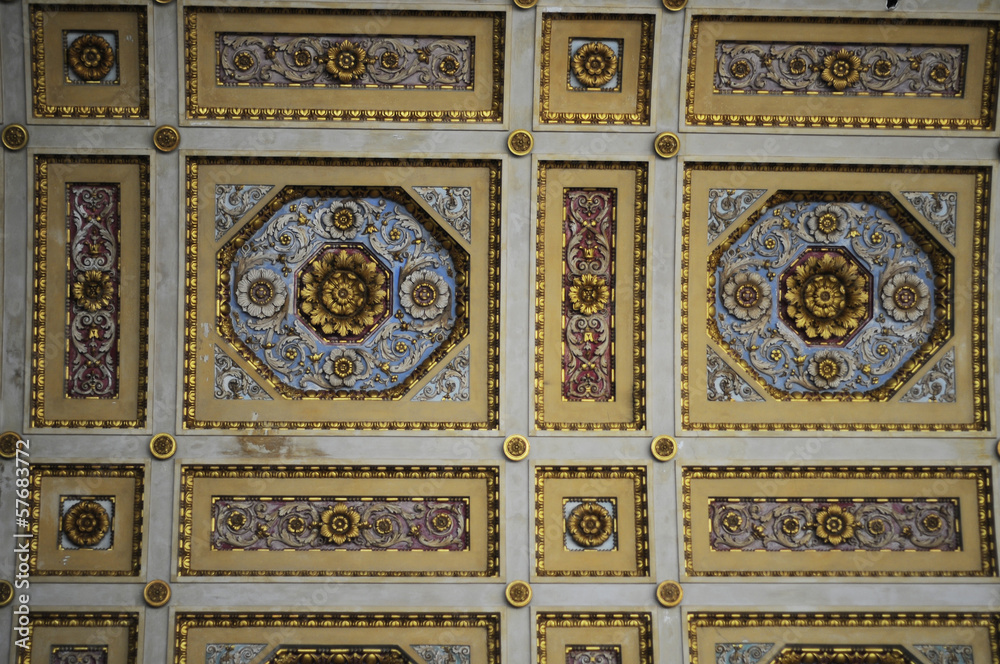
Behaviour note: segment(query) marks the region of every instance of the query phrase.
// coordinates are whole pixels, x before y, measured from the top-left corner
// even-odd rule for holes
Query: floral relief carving
[[[922,645],[915,645],[914,648],[923,655],[933,664],[975,664],[973,647],[968,645]]]
[[[601,89],[614,81],[619,71],[619,59],[617,54],[608,44],[601,41],[590,41],[583,44],[574,49],[572,39],[570,63],[571,73],[570,79],[571,87],[587,89]]]
[[[436,37],[424,36],[387,36],[280,34],[256,34],[218,33],[217,37],[220,60],[217,76],[219,84],[224,86],[249,85],[276,87],[350,87],[444,89],[472,90],[474,86],[474,38],[465,36]]]
[[[74,184],[67,184],[69,240],[69,267],[67,278],[69,291],[67,319],[67,376],[65,387],[66,397],[112,399],[117,396],[119,385],[120,245],[120,187],[116,184]]]
[[[730,235],[730,240],[711,255],[709,335],[772,396],[781,399],[851,393],[851,398],[886,399],[918,369],[919,363],[907,361],[928,356],[949,336],[946,289],[953,259],[892,199],[882,195],[778,194]]]
[[[214,346],[215,382],[214,395],[216,399],[248,399],[271,400],[271,396],[261,387],[259,383],[240,367],[223,351],[218,346]]]
[[[273,189],[273,185],[244,185],[216,185],[215,196],[215,237],[217,241],[258,203],[263,197]]]
[[[469,256],[428,218],[418,220],[401,191],[393,190],[393,199],[376,195],[358,198],[287,189],[221,251],[228,286],[222,329],[245,358],[283,394],[293,398],[306,394],[344,395],[355,392],[376,398],[401,392],[428,371],[466,332],[465,294]]]
[[[715,664],[758,664],[771,649],[775,645],[772,643],[718,643],[715,647]]]
[[[471,664],[471,647],[467,645],[448,645],[423,644],[410,646],[425,660],[426,664]]]
[[[66,50],[66,62],[70,72],[80,81],[88,83],[103,82],[112,71],[116,64],[117,55],[115,49],[104,35],[92,33],[86,33],[74,38]],[[108,33],[107,37],[114,39],[117,33]]]
[[[584,646],[566,646],[566,653],[565,664],[622,664],[622,660],[621,647],[612,645],[600,646]]]
[[[566,531],[570,539],[580,547],[586,549],[599,547],[609,540],[615,533],[614,505],[608,501],[601,501],[587,500],[573,506],[567,505]],[[609,510],[602,502],[611,504]]]
[[[830,550],[857,551],[956,551],[962,549],[962,538],[958,528],[959,505],[957,499],[859,499],[831,501],[792,498],[779,500],[725,499],[710,500],[709,514],[712,525],[709,537],[712,549],[718,551],[826,551]]]
[[[108,646],[103,645],[53,645],[51,651],[50,664],[108,664]]]
[[[471,231],[471,221],[472,191],[471,187],[461,187],[445,186],[441,187],[413,186],[413,190],[427,203],[468,242],[472,242]]]
[[[470,346],[466,346],[413,397],[411,401],[468,401],[470,397]]]
[[[211,643],[206,645],[205,658],[205,664],[250,664],[261,651],[265,648],[267,644],[256,644],[234,643],[229,644],[219,643]]]
[[[765,400],[752,387],[713,350],[709,346],[706,350],[707,393],[709,401],[761,402]]]
[[[112,525],[113,512],[109,515],[109,509],[113,510],[113,499],[108,497],[100,498],[66,498],[62,500],[62,513],[60,524],[63,548],[98,549],[109,549],[113,540]],[[107,537],[108,541],[102,544]],[[109,533],[112,538],[108,538]]]
[[[762,196],[766,193],[766,189],[729,189],[711,188],[709,194],[708,242],[713,242],[720,235]]]
[[[237,499],[215,497],[212,503],[214,529],[210,538],[213,550],[324,550],[332,550],[463,551],[469,549],[468,532],[469,506],[467,500],[459,498],[416,499],[401,497],[350,498],[345,500],[329,498]]]
[[[955,351],[953,346],[900,398],[900,402],[908,403],[919,402],[929,402],[952,403],[956,402]]]
[[[965,47],[960,45],[844,44],[792,43],[787,42],[759,43],[721,40],[716,43],[715,93],[772,94],[846,94],[962,97],[965,88],[964,71],[967,56]]]
[[[612,351],[615,335],[614,301],[615,271],[614,247],[616,191],[611,189],[570,189],[565,192],[563,313],[565,322],[563,350],[563,398],[570,401],[592,400],[609,401],[614,400],[613,362]]]
[[[954,247],[956,240],[957,192],[902,192],[903,196],[917,209],[919,213],[937,229]]]

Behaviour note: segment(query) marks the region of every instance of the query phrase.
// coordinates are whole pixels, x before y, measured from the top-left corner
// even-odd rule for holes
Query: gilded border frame
[[[639,660],[636,664],[651,664],[656,661],[654,655],[652,614],[647,612],[617,611],[610,610],[606,612],[595,613],[591,612],[573,613],[545,611],[538,611],[535,616],[536,635],[537,641],[536,651],[538,664],[561,663],[565,661],[565,656],[549,657],[546,651],[548,643],[548,629],[564,627],[594,627],[613,626],[617,628],[626,627],[638,628],[639,636]]]
[[[434,160],[375,158],[241,157],[200,156],[187,158],[185,162],[185,198],[186,220],[184,231],[184,324],[182,373],[182,422],[185,429],[257,430],[267,428],[290,430],[493,430],[499,428],[499,358],[500,320],[499,316],[501,209],[501,162],[497,160],[479,159]],[[204,165],[302,166],[349,166],[361,168],[398,167],[476,167],[489,169],[489,228],[487,281],[488,297],[486,358],[488,379],[486,419],[477,422],[335,421],[325,422],[318,426],[314,423],[302,421],[215,421],[195,419],[195,379],[197,343],[198,233],[198,167]]]
[[[859,17],[807,16],[778,16],[698,14],[691,16],[687,54],[688,63],[684,96],[684,117],[686,125],[695,126],[827,128],[984,130],[991,131],[996,128],[996,109],[999,83],[997,79],[1000,56],[1000,38],[997,21],[965,21],[930,19],[896,19],[892,22],[915,26],[923,25],[981,27],[988,28],[987,59],[984,65],[984,83],[980,117],[975,120],[960,118],[912,118],[878,117],[745,115],[741,114],[723,115],[698,114],[694,112],[696,60],[700,21],[764,23],[786,23],[807,21],[813,24],[836,24],[859,25],[871,23],[876,19]]]
[[[32,329],[30,405],[29,412],[31,426],[37,428],[144,428],[147,424],[148,396],[148,379],[150,251],[150,161],[148,156],[79,156],[37,153],[34,157],[34,196]],[[139,168],[139,185],[140,217],[138,221],[140,238],[139,259],[140,271],[138,277],[139,307],[137,411],[135,419],[121,420],[50,420],[45,418],[45,380],[46,308],[48,210],[49,206],[48,167],[49,163],[86,164],[133,165]]]
[[[141,464],[110,464],[32,463],[30,478],[30,533],[31,531],[29,562],[32,576],[77,577],[140,577],[142,569],[142,550],[146,507],[144,502],[146,467]],[[41,487],[43,477],[77,477],[134,478],[134,502],[132,526],[131,570],[93,572],[85,570],[54,570],[39,572],[37,568],[39,542]]]
[[[686,614],[690,664],[699,664],[697,632],[697,627],[779,627],[787,629],[798,627],[834,627],[855,628],[862,623],[869,627],[908,627],[912,626],[935,627],[979,627],[988,629],[993,662],[998,660],[998,628],[1000,624],[1000,615],[993,613],[949,612],[919,613],[888,612],[882,613],[871,611],[848,613],[806,613],[802,612],[786,613],[762,612],[749,613],[693,611]],[[710,664],[716,660],[710,652],[706,664]]]
[[[538,122],[544,125],[617,125],[649,126],[651,118],[653,51],[656,16],[652,14],[590,13],[566,13],[546,12],[541,15],[540,73],[538,99]],[[584,20],[641,21],[641,35],[639,49],[639,68],[636,95],[636,111],[631,113],[575,113],[550,110],[550,92],[552,79],[561,80],[561,76],[553,76],[551,69],[552,37],[552,24],[554,20]]]
[[[181,467],[180,486],[180,503],[178,523],[177,577],[407,577],[496,578],[500,573],[500,472],[498,466],[399,466],[299,465],[281,466],[245,464],[239,465],[186,464]],[[191,540],[193,531],[192,516],[194,485],[196,479],[205,477],[243,479],[255,477],[266,471],[269,479],[323,479],[384,478],[407,479],[482,479],[487,481],[487,514],[494,520],[486,525],[487,539],[487,570],[474,572],[436,571],[415,572],[393,571],[339,570],[327,573],[300,570],[277,573],[264,570],[220,571],[218,570],[191,572],[192,557]]]
[[[463,612],[407,613],[400,612],[328,613],[279,612],[271,613],[248,611],[238,612],[204,612],[178,611],[174,617],[174,662],[196,661],[188,652],[188,633],[191,628],[264,627],[272,628],[308,626],[322,628],[370,628],[374,621],[382,628],[431,627],[468,627],[485,629],[488,652],[487,664],[500,664],[501,617],[499,613],[467,613]]]
[[[645,429],[646,401],[645,325],[646,311],[647,215],[648,205],[647,199],[649,166],[647,162],[538,161],[538,170],[535,248],[535,329],[534,372],[535,426],[541,430],[571,431],[576,430],[603,430],[636,431]],[[547,169],[588,170],[630,170],[635,172],[635,195],[633,231],[634,237],[633,289],[631,294],[633,309],[632,333],[633,337],[632,420],[627,422],[552,422],[545,419],[544,395],[545,279],[545,238]]]
[[[92,609],[84,611],[72,611],[68,612],[41,610],[31,612],[29,626],[32,630],[37,627],[64,627],[68,626],[79,627],[124,627],[128,629],[128,653],[127,664],[137,664],[139,651],[140,629],[143,621],[140,612],[105,612]],[[33,661],[31,649],[17,648],[14,662],[18,664],[29,664]]]
[[[997,576],[997,553],[993,525],[994,520],[992,479],[990,466],[925,467],[827,466],[792,467],[788,466],[683,466],[682,471],[682,512],[684,567],[685,574],[692,577],[893,577],[982,577],[993,578]],[[875,481],[885,479],[975,479],[977,488],[979,538],[982,567],[978,572],[958,571],[916,572],[882,571],[790,571],[776,572],[735,570],[695,571],[693,567],[691,481],[699,479],[758,479],[762,480],[821,479],[859,479]]]
[[[150,120],[148,30],[148,11],[146,5],[140,4],[77,5],[73,4],[49,4],[28,4],[31,41],[30,51],[31,57],[30,74],[32,98],[31,109],[35,119],[101,119],[114,118],[128,120]],[[137,32],[139,67],[139,106],[120,107],[106,106],[52,106],[47,103],[46,84],[45,80],[46,56],[44,49],[45,12],[58,10],[81,12],[89,11],[112,12],[132,12],[137,14]]]
[[[568,466],[549,464],[533,466],[534,492],[534,522],[535,562],[531,573],[538,577],[610,577],[615,578],[648,577],[650,573],[650,530],[648,504],[648,467],[643,465],[619,466],[610,465]],[[544,488],[546,479],[596,479],[631,479],[633,484],[634,500],[632,507],[636,517],[636,567],[635,571],[611,570],[544,570],[545,539],[544,520]]]
[[[465,12],[445,11],[281,8],[212,6],[197,5],[183,7],[183,49],[185,60],[183,75],[184,113],[187,120],[343,121],[439,122],[444,123],[503,123],[505,84],[506,28],[507,18],[504,12],[478,11]],[[324,15],[364,15],[383,14],[402,17],[444,17],[493,18],[492,67],[493,80],[490,109],[486,111],[468,111],[452,109],[444,111],[420,111],[385,109],[366,109],[358,111],[322,108],[301,109],[259,108],[215,108],[200,107],[198,103],[197,28],[197,14],[206,12],[229,13]]]
[[[990,431],[991,423],[988,377],[988,272],[985,268],[989,242],[990,195],[992,184],[992,168],[973,166],[914,166],[871,164],[760,163],[708,161],[684,161],[683,176],[680,251],[680,378],[681,388],[680,411],[682,428],[687,431],[727,432],[732,431],[792,431],[799,432],[818,431],[841,432],[878,431],[898,431],[926,433],[955,431],[960,432]],[[689,301],[692,291],[690,256],[692,171],[723,171],[744,169],[772,173],[791,172],[814,172],[896,174],[946,174],[973,175],[976,179],[976,199],[971,207],[975,210],[972,232],[973,276],[971,287],[972,310],[971,337],[979,341],[972,346],[974,422],[969,423],[932,424],[826,422],[806,423],[734,423],[692,422],[690,416],[691,395],[689,369]],[[701,287],[695,282],[694,291],[699,292]]]

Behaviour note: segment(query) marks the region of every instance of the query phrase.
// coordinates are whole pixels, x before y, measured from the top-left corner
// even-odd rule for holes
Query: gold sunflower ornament
[[[345,504],[340,503],[326,510],[320,516],[320,535],[336,545],[340,545],[360,535],[360,515]]]
[[[816,514],[815,532],[818,537],[826,541],[833,546],[837,546],[854,535],[855,516],[845,511],[838,505],[832,505]]]
[[[571,66],[574,74],[586,87],[599,88],[610,82],[616,74],[618,69],[618,59],[613,50],[605,44],[600,42],[590,42],[577,49],[571,60]]]
[[[856,84],[860,79],[860,72],[862,64],[860,58],[852,52],[845,49],[841,49],[835,53],[826,56],[823,61],[822,80],[832,87],[837,91],[842,91],[848,87]]]
[[[860,272],[855,264],[836,252],[810,256],[796,267],[793,274],[787,278],[784,298],[787,303],[786,312],[796,327],[803,330],[808,339],[842,337],[857,329],[867,314],[867,305],[869,301],[867,276]]]
[[[608,305],[610,298],[610,290],[604,277],[588,274],[584,274],[574,278],[568,293],[572,307],[584,315],[592,315],[601,311]]]
[[[374,322],[377,308],[381,306],[387,298],[386,277],[375,265],[362,254],[340,250],[326,254],[303,275],[300,295],[300,307],[313,326],[327,335],[350,336],[357,335]]]
[[[566,524],[567,530],[574,542],[585,549],[600,546],[611,537],[613,530],[613,518],[606,508],[596,502],[583,502],[571,511]]]
[[[72,295],[80,307],[92,312],[106,308],[111,302],[113,291],[111,280],[108,274],[97,270],[89,270],[78,276],[72,287]]]
[[[62,529],[68,539],[78,547],[90,547],[99,543],[106,535],[110,527],[110,520],[107,512],[103,506],[94,501],[85,500],[77,503],[70,508],[63,517]]]
[[[327,54],[326,69],[329,73],[338,78],[341,83],[348,83],[363,76],[366,70],[367,54],[363,47],[348,40],[344,40],[329,48]]]
[[[94,82],[104,79],[110,72],[114,64],[115,58],[114,50],[107,40],[97,34],[84,34],[74,40],[67,50],[67,63],[74,73],[83,81]]]

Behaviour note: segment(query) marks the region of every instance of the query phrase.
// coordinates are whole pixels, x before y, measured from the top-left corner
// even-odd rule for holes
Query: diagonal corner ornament
[[[901,192],[910,204],[914,206],[921,215],[934,226],[941,235],[947,239],[955,247],[956,238],[957,192]]]
[[[471,242],[471,187],[427,186],[412,186],[413,190],[468,242]]]
[[[753,643],[742,642],[738,643],[718,643],[715,648],[716,654],[716,664],[756,664],[761,661],[774,645],[773,643]]]
[[[206,645],[205,664],[249,664],[265,648],[267,644],[256,644],[234,643],[230,644],[218,643],[211,643]]]
[[[706,347],[706,354],[707,392],[709,401],[763,402],[765,400],[757,392],[710,347]]]
[[[748,209],[768,191],[764,189],[733,189],[711,188],[709,194],[708,243],[712,243],[717,238]]]
[[[914,648],[934,664],[974,664],[973,649],[972,645],[914,645]]]
[[[929,402],[954,403],[956,399],[955,354],[953,346],[933,365],[900,399],[900,403],[918,403]]]
[[[411,648],[415,650],[428,664],[470,664],[471,660],[471,647],[468,645],[411,645]]]
[[[410,401],[469,401],[470,346],[466,345],[454,358],[425,385],[423,389],[414,396]]]
[[[273,185],[216,185],[215,198],[215,239],[219,240],[228,231],[269,192],[273,189]]]
[[[214,395],[216,399],[259,400],[272,400],[271,396],[263,389],[259,383],[240,367],[221,349],[216,345],[214,349],[215,383]]]

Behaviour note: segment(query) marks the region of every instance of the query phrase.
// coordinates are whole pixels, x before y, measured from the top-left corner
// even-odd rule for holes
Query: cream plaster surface
[[[719,131],[678,131],[679,106],[685,74],[685,12],[667,12],[658,0],[539,1],[538,9],[522,10],[505,3],[450,0],[432,5],[441,8],[509,8],[505,127],[382,125],[208,126],[181,126],[181,149],[166,155],[151,150],[152,127],[108,125],[102,122],[27,124],[26,3],[0,3],[0,98],[4,123],[25,122],[30,132],[29,150],[2,153],[2,246],[0,430],[24,431],[30,353],[31,151],[144,152],[152,156],[153,183],[150,348],[150,430],[179,432],[182,271],[183,155],[195,153],[498,157],[504,158],[501,330],[501,430],[485,432],[316,433],[292,436],[177,435],[179,452],[172,461],[153,461],[148,480],[148,548],[142,583],[40,583],[31,585],[32,607],[142,607],[142,585],[150,579],[170,579],[176,568],[177,460],[374,462],[389,463],[499,463],[505,467],[502,487],[504,577],[492,583],[400,581],[343,583],[331,578],[301,583],[204,581],[174,584],[169,608],[144,610],[142,657],[147,664],[172,662],[173,610],[238,607],[318,611],[386,609],[500,611],[504,661],[535,662],[533,609],[602,610],[619,607],[653,612],[658,662],[687,662],[685,611],[698,609],[751,610],[949,609],[1000,610],[1000,584],[997,580],[783,581],[752,583],[724,580],[685,583],[682,606],[665,610],[654,601],[656,583],[682,574],[679,472],[683,464],[979,464],[998,469],[994,438],[910,438],[894,435],[723,436],[679,439],[676,459],[651,465],[649,502],[654,555],[649,583],[534,583],[531,607],[513,610],[504,603],[504,584],[529,577],[534,566],[533,489],[529,463],[507,462],[500,449],[505,434],[529,434],[532,459],[576,464],[601,461],[646,462],[652,436],[675,433],[677,360],[676,225],[679,214],[679,159],[653,161],[649,179],[647,305],[647,432],[641,433],[532,432],[533,330],[535,159],[646,159],[658,131],[678,132],[682,156],[727,157],[742,160],[930,162],[997,165],[997,138],[968,133]],[[536,132],[531,156],[515,158],[506,151],[507,130],[533,125],[536,12],[544,10],[590,10],[600,8],[660,11],[653,79],[656,111],[644,131],[593,128]],[[152,124],[181,125],[178,3],[151,4]],[[52,430],[30,435],[32,460],[90,459],[140,461],[148,459],[148,433]],[[814,0],[805,11],[876,12],[893,18],[905,14],[975,18],[1000,16],[1000,0],[901,0],[893,13],[884,12],[885,0]],[[8,552],[13,532],[14,464],[0,460],[0,541]],[[687,9],[804,10],[797,0],[692,0]],[[14,558],[0,553],[0,578],[14,579]],[[12,609],[0,609],[0,643],[10,634]],[[354,4],[370,7],[430,6],[402,1]],[[989,280],[1000,284],[1000,261],[991,261]],[[994,350],[1000,341],[995,324],[989,339]],[[996,320],[997,303],[990,302],[990,320]],[[995,232],[989,254],[999,250]],[[995,176],[992,200],[999,200]]]

